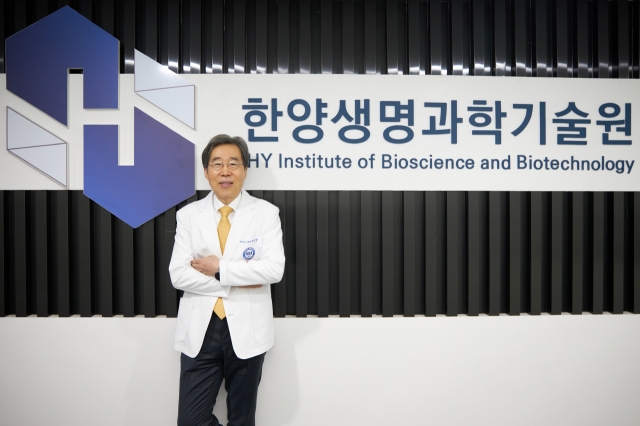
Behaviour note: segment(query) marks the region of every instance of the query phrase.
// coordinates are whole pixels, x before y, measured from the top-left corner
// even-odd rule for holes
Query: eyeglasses
[[[210,163],[209,164],[209,168],[210,167],[215,171],[219,171],[224,167],[225,163],[221,161],[215,161]],[[240,166],[244,165],[243,164],[237,161],[232,160],[225,164],[229,170],[237,170]]]

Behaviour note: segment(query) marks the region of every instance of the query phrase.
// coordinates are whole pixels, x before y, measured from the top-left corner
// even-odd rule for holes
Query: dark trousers
[[[239,359],[234,352],[226,319],[221,320],[213,313],[201,349],[195,359],[182,354],[181,359],[178,420],[178,426],[220,426],[219,421],[212,412],[221,383],[224,377],[227,394],[228,426],[254,426],[258,386],[261,378],[262,369],[265,353],[249,359]]]

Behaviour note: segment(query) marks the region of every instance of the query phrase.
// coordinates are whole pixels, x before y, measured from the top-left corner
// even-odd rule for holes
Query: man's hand
[[[212,255],[206,257],[195,259],[191,261],[191,266],[198,271],[208,276],[214,276],[219,269],[219,259],[216,255]]]

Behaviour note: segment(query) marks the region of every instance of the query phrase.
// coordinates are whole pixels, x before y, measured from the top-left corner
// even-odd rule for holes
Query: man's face
[[[247,172],[243,164],[239,166],[236,170],[229,169],[229,162],[240,164],[242,163],[242,158],[240,150],[237,146],[230,144],[217,145],[211,152],[208,167],[204,169],[204,174],[217,198],[226,205],[233,201],[237,197],[241,191]],[[216,171],[211,165],[215,163],[222,163],[223,167]]]

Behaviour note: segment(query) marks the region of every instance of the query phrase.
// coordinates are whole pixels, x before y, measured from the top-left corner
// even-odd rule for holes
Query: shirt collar
[[[227,205],[232,208],[234,212],[236,212],[240,203],[242,196],[242,190],[237,197],[230,203]],[[215,212],[218,212],[220,208],[224,206],[224,205],[217,197],[214,192],[213,197],[213,207]]]

